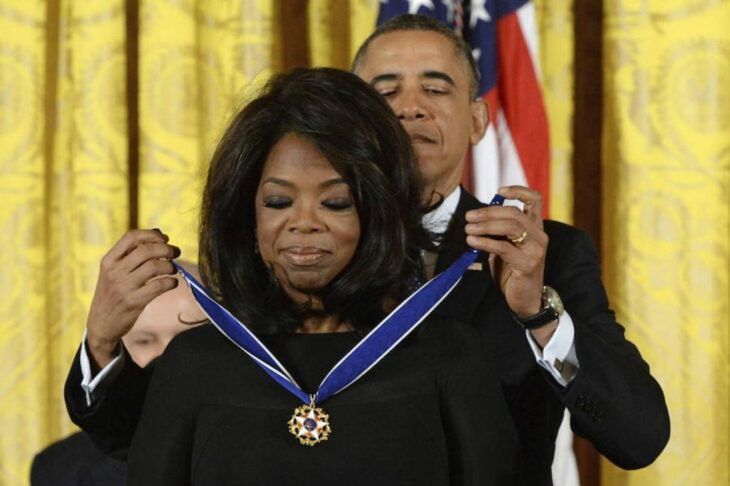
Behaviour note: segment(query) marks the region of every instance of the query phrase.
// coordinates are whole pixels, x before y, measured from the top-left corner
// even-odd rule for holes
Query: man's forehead
[[[415,74],[421,77],[430,77],[429,73],[440,72],[455,78],[459,74],[466,76],[466,69],[465,62],[460,56],[456,47],[451,40],[437,32],[420,30],[400,30],[386,33],[372,40],[364,56],[356,70],[356,74],[365,75],[367,81],[372,82],[373,78],[388,75],[402,77],[404,73]]]

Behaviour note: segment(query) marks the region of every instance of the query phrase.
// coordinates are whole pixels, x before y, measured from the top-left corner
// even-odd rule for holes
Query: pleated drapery
[[[603,204],[603,263],[606,284],[620,322],[626,323],[628,336],[638,345],[664,390],[670,410],[673,432],[668,446],[657,462],[646,470],[623,472],[604,461],[602,476],[604,485],[730,485],[730,347],[729,310],[730,284],[730,7],[727,1],[605,1],[604,59]]]
[[[201,190],[209,158],[228,120],[271,74],[297,66],[322,65],[348,68],[355,50],[374,26],[379,0],[109,0],[51,0],[44,2],[0,0],[0,265],[0,424],[0,485],[27,485],[30,460],[39,449],[73,431],[62,401],[62,383],[82,334],[102,255],[129,227],[161,227],[188,259],[197,261],[197,222]],[[575,95],[586,92],[584,37],[586,3],[536,0],[543,96],[548,110],[552,145],[551,217],[598,229],[606,286],[614,308],[665,390],[672,418],[672,437],[665,453],[650,468],[626,473],[602,461],[600,476],[603,485],[730,484],[729,419],[730,336],[728,314],[730,260],[730,4],[725,0],[604,0],[596,28],[602,31],[602,43],[594,53],[603,65],[602,87],[591,97]],[[585,129],[597,134],[596,161],[582,159]],[[593,180],[574,178],[588,163],[597,165]],[[595,200],[585,198],[586,184],[600,188]],[[593,107],[603,115],[588,123],[583,117]]]

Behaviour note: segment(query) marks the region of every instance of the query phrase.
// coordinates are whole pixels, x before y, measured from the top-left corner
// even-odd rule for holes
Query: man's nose
[[[393,107],[396,114],[401,121],[411,121],[425,118],[427,114],[425,99],[416,91],[408,91],[402,93],[398,100],[393,103]]]

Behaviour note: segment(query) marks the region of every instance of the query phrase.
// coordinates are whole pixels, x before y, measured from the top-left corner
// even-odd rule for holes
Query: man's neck
[[[445,232],[454,212],[456,211],[461,194],[460,186],[456,186],[450,193],[444,195],[439,206],[424,216],[422,221],[425,228],[434,233],[441,233]]]
[[[424,190],[424,197],[431,198],[428,202],[429,205],[433,205],[452,194],[459,186],[459,182],[456,183],[451,183],[447,185],[443,185],[429,186]]]

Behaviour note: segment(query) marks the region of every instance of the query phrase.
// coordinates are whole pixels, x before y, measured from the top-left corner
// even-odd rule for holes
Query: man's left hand
[[[481,250],[490,254],[490,266],[492,273],[502,292],[511,311],[519,317],[525,318],[536,314],[541,310],[543,281],[546,252],[549,238],[543,229],[541,193],[522,186],[509,186],[498,189],[498,193],[508,199],[517,199],[525,205],[523,210],[513,206],[491,206],[469,211],[466,215],[466,225],[467,243],[473,248]],[[553,323],[532,333],[542,346],[547,343],[557,324]]]

